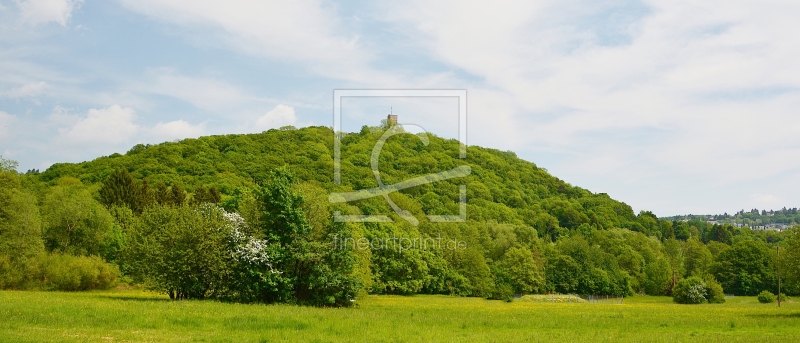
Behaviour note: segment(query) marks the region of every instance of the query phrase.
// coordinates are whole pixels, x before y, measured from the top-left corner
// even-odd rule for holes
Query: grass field
[[[623,304],[608,304],[486,301],[482,299],[439,296],[371,296],[361,300],[357,308],[339,309],[316,308],[282,305],[245,305],[203,301],[170,301],[166,297],[139,291],[120,291],[73,293],[0,291],[0,342],[47,342],[51,341],[100,342],[186,342],[190,341],[223,342],[517,342],[555,341],[596,342],[614,341],[649,342],[795,342],[800,341],[800,302],[784,303],[780,310],[775,304],[761,305],[752,297],[736,297],[721,305],[675,305],[666,297],[627,297]]]

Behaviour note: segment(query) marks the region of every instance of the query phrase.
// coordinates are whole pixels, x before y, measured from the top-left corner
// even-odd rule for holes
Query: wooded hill
[[[711,286],[719,281],[727,292],[750,295],[775,287],[775,256],[770,244],[789,239],[790,234],[760,233],[723,225],[690,226],[685,222],[659,220],[652,212],[635,213],[626,203],[571,185],[512,153],[470,145],[465,159],[458,159],[459,141],[431,136],[428,146],[410,133],[389,137],[380,155],[380,176],[386,185],[468,164],[471,175],[410,188],[388,195],[401,208],[409,211],[421,222],[415,227],[399,217],[381,196],[345,204],[330,204],[327,194],[378,187],[370,166],[370,153],[386,128],[364,126],[360,132],[342,134],[341,186],[333,184],[333,132],[327,127],[285,128],[260,133],[211,136],[153,145],[137,145],[124,155],[116,154],[81,163],[58,163],[45,171],[16,175],[20,194],[32,194],[43,218],[40,230],[47,254],[97,255],[121,269],[123,278],[169,292],[181,287],[159,281],[145,270],[142,246],[134,248],[132,241],[155,242],[149,235],[159,226],[154,216],[185,218],[179,208],[200,208],[209,203],[220,205],[223,216],[240,215],[244,229],[231,228],[232,232],[246,231],[252,239],[275,243],[274,256],[291,256],[292,247],[304,246],[327,271],[299,270],[290,278],[269,283],[277,290],[282,282],[296,287],[284,294],[243,299],[241,288],[212,289],[200,287],[190,297],[214,297],[245,301],[290,301],[343,304],[357,292],[401,294],[434,293],[503,298],[520,293],[547,292],[628,295],[636,293],[668,294],[679,280],[695,276]],[[114,219],[80,224],[98,236],[79,248],[65,246],[62,231],[68,230],[54,218],[53,199],[74,197],[79,193],[98,204],[99,217]],[[324,252],[340,248],[340,237],[366,241],[434,238],[465,243],[459,248],[417,246],[401,249],[345,247],[346,252],[336,256]],[[462,223],[431,223],[425,215],[459,214],[459,185],[467,185],[467,221]],[[335,224],[331,212],[388,215],[394,222]],[[306,294],[312,288],[334,287],[323,301]],[[295,226],[276,231],[294,209]],[[7,287],[22,287],[19,280],[6,282]],[[797,290],[790,281],[784,289]],[[297,284],[304,282],[305,291],[298,290]]]
[[[428,147],[424,146],[419,139],[410,135],[400,135],[389,139],[380,156],[380,172],[385,185],[418,176],[450,169],[466,163],[473,169],[470,176],[400,191],[414,208],[421,208],[428,214],[457,213],[458,185],[467,184],[468,218],[474,221],[494,220],[502,222],[528,225],[555,238],[565,229],[575,229],[585,223],[601,228],[622,227],[657,236],[661,234],[655,222],[648,219],[638,218],[627,204],[612,199],[605,194],[595,194],[562,181],[532,163],[517,158],[514,153],[469,146],[466,161],[458,158],[458,142],[433,136]],[[285,166],[292,171],[300,182],[310,182],[328,191],[338,191],[376,187],[377,183],[369,166],[371,149],[383,131],[366,127],[359,134],[345,134],[342,140],[342,187],[335,187],[333,180],[333,132],[324,126],[298,129],[273,130],[260,134],[211,136],[153,145],[137,145],[124,155],[115,154],[88,162],[74,164],[56,163],[40,175],[40,181],[52,183],[60,177],[69,176],[77,178],[87,185],[101,182],[117,168],[125,168],[138,180],[146,179],[151,184],[179,185],[192,194],[198,187],[214,187],[222,193],[224,200],[236,194],[237,190],[265,181],[274,169]],[[393,212],[387,207],[378,209],[386,213]]]

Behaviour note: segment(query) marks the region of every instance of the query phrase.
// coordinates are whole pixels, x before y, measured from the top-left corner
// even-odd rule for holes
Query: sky
[[[467,144],[511,151],[569,183],[622,200],[637,210],[651,210],[659,216],[735,212],[739,210],[800,207],[800,40],[797,29],[800,1],[521,1],[517,2],[417,1],[390,2],[146,0],[0,0],[0,156],[20,162],[19,170],[44,169],[57,162],[78,162],[117,152],[124,153],[137,143],[155,143],[212,134],[253,133],[283,126],[332,125],[333,89],[467,89]],[[377,125],[390,111],[443,137],[456,138],[454,101],[446,99],[349,99],[343,113],[344,129],[358,130],[361,125]]]

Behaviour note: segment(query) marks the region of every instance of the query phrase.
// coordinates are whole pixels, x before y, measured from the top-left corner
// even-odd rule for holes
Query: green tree
[[[181,186],[177,184],[173,184],[170,188],[171,198],[171,204],[175,206],[181,206],[186,204],[186,195],[185,191],[181,187]]]
[[[35,268],[37,256],[41,255],[44,249],[41,234],[41,221],[35,197],[21,187],[20,177],[16,171],[17,163],[13,161],[4,159],[0,155],[0,288],[13,287],[21,287],[29,279],[31,271]]]
[[[578,289],[578,283],[582,270],[582,266],[571,257],[555,252],[553,257],[549,255],[546,266],[546,280],[548,284],[548,289],[559,293],[563,293],[567,294],[576,292]]]
[[[716,260],[721,253],[725,250],[730,247],[729,245],[716,241],[709,241],[706,245],[714,260]]]
[[[492,278],[491,270],[479,248],[469,244],[464,251],[459,262],[456,267],[459,271],[461,275],[465,276],[469,282],[471,290],[469,295],[479,297],[489,297],[492,293],[495,287],[494,281]]]
[[[713,261],[711,253],[707,247],[695,237],[693,237],[684,242],[684,258],[685,276],[704,276],[708,271]]]
[[[543,261],[531,251],[524,247],[512,247],[508,249],[500,262],[500,268],[502,271],[501,279],[511,286],[514,293],[523,293],[527,294],[543,292],[546,288]]]
[[[679,240],[684,240],[684,241],[690,238],[691,234],[690,226],[689,226],[687,222],[679,221],[680,222],[676,222],[673,226],[674,226],[675,238]]]
[[[794,294],[800,293],[800,228],[794,227],[788,232],[786,241],[780,244],[780,264],[783,292]]]
[[[117,169],[105,179],[99,191],[100,200],[105,206],[109,208],[115,205],[126,206],[137,213],[141,213],[154,199],[150,189],[146,182],[142,184],[136,181],[130,173],[124,169]]]
[[[717,262],[712,265],[713,274],[722,285],[724,289],[736,295],[757,295],[761,290],[772,289],[775,282],[774,255],[764,242],[745,240],[737,243],[720,253]]]
[[[21,259],[28,259],[37,255],[43,251],[43,245],[41,235],[41,220],[35,197],[24,189],[22,187],[20,178],[15,169],[17,165],[16,161],[6,160],[0,156],[0,255],[6,255],[13,261]]]
[[[731,244],[732,238],[731,231],[727,230],[725,226],[718,224],[714,224],[711,229],[707,233],[705,242],[714,241],[727,244]]]
[[[49,189],[42,204],[42,212],[45,222],[44,236],[46,245],[49,250],[76,255],[98,255],[107,250],[107,245],[113,244],[112,230],[114,226],[113,219],[106,209],[95,200],[87,189],[77,179],[67,178],[59,179],[59,185]]]
[[[167,294],[173,299],[200,299],[208,297],[225,297],[229,278],[231,273],[232,255],[229,249],[229,243],[234,227],[221,209],[210,204],[197,207],[172,207],[152,206],[143,211],[141,224],[130,235],[126,251],[126,263],[137,280],[146,284],[152,288]]]
[[[258,193],[262,214],[260,219],[261,232],[268,241],[277,244],[274,259],[275,266],[282,274],[273,292],[267,292],[263,298],[265,302],[284,301],[296,301],[320,305],[332,305],[349,306],[360,288],[360,283],[352,272],[356,259],[351,250],[333,248],[333,239],[347,233],[341,229],[334,229],[326,242],[312,242],[310,235],[312,229],[308,222],[302,209],[304,198],[293,189],[295,176],[286,168],[279,168],[273,174],[269,182]]]
[[[167,185],[163,183],[159,183],[154,192],[154,196],[157,203],[163,206],[172,205],[173,203],[171,194],[169,189]]]
[[[684,252],[679,241],[675,239],[667,239],[663,243],[664,254],[671,268],[672,280],[671,287],[670,289],[676,285],[680,276],[684,274],[685,266],[684,262],[685,262]]]
[[[646,293],[650,295],[667,295],[672,284],[672,269],[668,261],[663,258],[658,258],[657,260],[645,266],[645,273],[646,277],[642,285]]]
[[[208,203],[217,203],[221,202],[221,194],[214,185],[207,188],[201,186],[195,189],[195,193],[193,197],[193,201],[197,204]]]
[[[670,239],[675,239],[675,233],[674,228],[672,222],[671,222],[664,220],[659,220],[659,225],[661,234],[661,238],[665,240]]]

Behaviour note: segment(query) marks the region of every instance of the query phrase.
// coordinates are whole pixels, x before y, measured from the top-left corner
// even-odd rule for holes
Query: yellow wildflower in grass
[[[736,297],[723,304],[675,305],[669,297],[636,296],[625,299],[624,304],[548,302],[518,300],[511,302],[444,296],[368,296],[358,300],[355,308],[318,308],[287,305],[252,305],[224,303],[213,301],[171,301],[165,296],[138,290],[75,293],[0,291],[0,341],[27,342],[53,341],[162,342],[210,341],[279,342],[313,341],[336,342],[489,342],[547,341],[568,342],[672,342],[676,341],[775,342],[800,341],[800,304],[790,301],[778,306],[759,304],[755,297]]]

